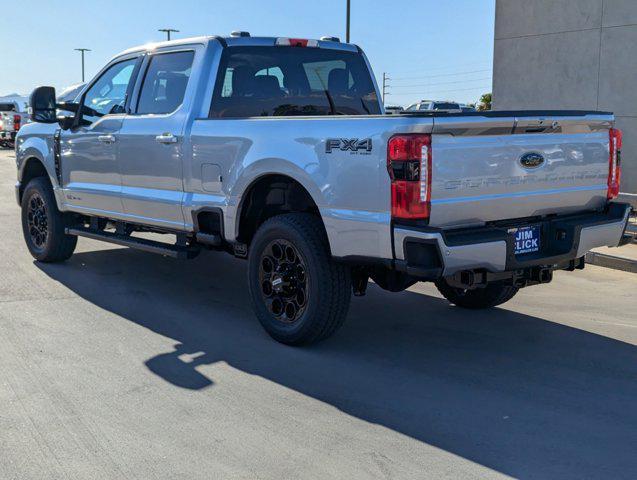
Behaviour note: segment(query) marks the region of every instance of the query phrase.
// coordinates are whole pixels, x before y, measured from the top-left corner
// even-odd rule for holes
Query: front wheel
[[[486,287],[469,290],[450,286],[443,278],[435,282],[435,284],[441,294],[450,302],[459,307],[470,309],[484,309],[491,308],[504,303],[513,298],[519,290],[519,288],[499,282],[489,283]]]
[[[45,177],[37,177],[29,182],[24,191],[21,204],[22,214],[22,223],[24,239],[31,254],[36,260],[43,262],[54,262],[66,260],[73,254],[77,243],[77,237],[65,234],[66,223],[64,214],[58,210],[51,185]]]
[[[330,255],[327,238],[320,220],[312,214],[293,213],[276,216],[263,223],[257,231],[250,247],[248,275],[249,288],[254,309],[261,324],[274,339],[282,343],[292,345],[310,344],[329,337],[343,324],[347,314],[351,297],[351,282],[349,269],[345,266],[334,262]]]

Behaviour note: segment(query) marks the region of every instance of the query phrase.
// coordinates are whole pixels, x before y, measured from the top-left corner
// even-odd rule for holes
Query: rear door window
[[[210,118],[271,116],[326,115],[359,115],[380,114],[379,102],[364,58],[359,53],[329,49],[288,47],[229,47],[224,51],[210,110]]]
[[[137,114],[166,114],[174,112],[183,102],[191,70],[194,55],[193,51],[156,54],[152,56],[146,72],[138,101]]]

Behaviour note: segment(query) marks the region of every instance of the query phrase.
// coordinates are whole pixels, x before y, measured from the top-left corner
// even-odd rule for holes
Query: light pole
[[[86,82],[85,81],[85,52],[89,52],[92,50],[85,48],[77,48],[73,50],[75,50],[81,52],[81,56],[82,76],[82,83]]]
[[[161,28],[163,29],[158,29],[158,31],[163,32],[165,32],[167,35],[167,40],[170,41],[171,39],[171,32],[179,33],[180,31],[176,29],[170,28]]]
[[[346,5],[346,43],[350,43],[350,0],[347,0]]]

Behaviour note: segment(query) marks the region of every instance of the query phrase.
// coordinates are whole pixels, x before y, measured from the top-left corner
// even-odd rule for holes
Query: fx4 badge
[[[372,150],[372,142],[371,138],[361,139],[356,138],[350,139],[326,139],[326,153],[331,153],[335,150],[345,151],[349,151],[355,154],[361,153],[362,154],[369,154]]]

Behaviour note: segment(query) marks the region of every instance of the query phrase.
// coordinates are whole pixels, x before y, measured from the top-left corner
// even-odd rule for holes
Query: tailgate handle
[[[115,138],[114,135],[109,134],[107,135],[100,135],[97,137],[100,142],[108,144],[111,144],[115,142]]]
[[[513,133],[535,133],[556,132],[560,130],[560,125],[559,121],[548,118],[541,119],[515,119]]]
[[[177,143],[178,139],[177,137],[170,133],[164,133],[155,137],[156,141],[163,144],[168,144]]]

